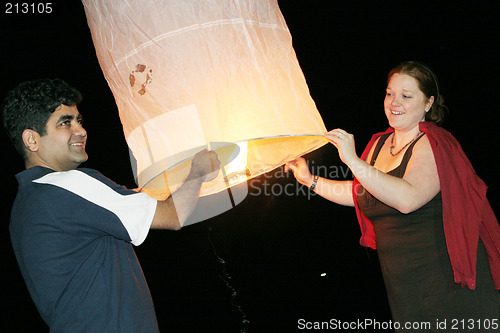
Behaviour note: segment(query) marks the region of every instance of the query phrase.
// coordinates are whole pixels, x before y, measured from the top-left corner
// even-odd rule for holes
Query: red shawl
[[[440,184],[442,200],[443,218],[443,224],[447,247],[454,275],[455,282],[465,285],[474,290],[476,286],[476,265],[479,236],[484,244],[487,252],[495,288],[500,290],[500,227],[493,211],[486,197],[487,186],[477,175],[457,140],[447,131],[431,122],[422,122],[419,129],[427,134],[436,161]],[[363,215],[357,204],[357,189],[360,185],[358,180],[354,178],[353,187],[353,192],[355,208],[362,233],[360,244],[375,249],[376,245],[375,235],[371,221]],[[389,128],[387,131],[375,134],[360,157],[365,161],[372,146],[381,135],[392,132],[394,128]]]

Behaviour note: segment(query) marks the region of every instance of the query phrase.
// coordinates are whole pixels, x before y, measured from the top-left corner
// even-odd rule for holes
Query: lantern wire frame
[[[218,193],[231,187],[245,182],[250,179],[271,171],[290,161],[319,148],[328,143],[327,139],[322,135],[316,134],[309,134],[305,135],[287,135],[255,139],[234,143],[210,143],[205,146],[199,147],[193,151],[205,149],[214,150],[217,154],[221,164],[219,173],[215,179],[202,185],[200,196],[204,196]],[[150,179],[141,186],[140,190],[159,200],[164,200],[181,185],[189,173],[192,157],[181,160],[165,170],[163,161],[157,162],[138,175],[138,183],[142,177]]]

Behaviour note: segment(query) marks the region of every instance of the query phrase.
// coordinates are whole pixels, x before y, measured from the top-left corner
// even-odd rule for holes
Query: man
[[[165,201],[157,201],[143,193],[138,193],[117,185],[95,170],[76,168],[88,159],[86,151],[87,133],[82,125],[82,118],[76,106],[81,100],[81,94],[57,78],[22,83],[8,94],[3,107],[4,125],[14,145],[25,161],[26,170],[18,174],[19,189],[11,213],[10,231],[13,247],[23,277],[40,314],[53,332],[159,332],[150,292],[132,246],[143,243],[150,228],[179,230],[193,209],[198,199],[201,183],[215,178],[220,168],[216,153],[204,150],[194,157],[189,175],[183,185]]]

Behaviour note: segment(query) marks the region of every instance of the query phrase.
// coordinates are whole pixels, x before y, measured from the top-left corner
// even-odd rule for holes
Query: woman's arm
[[[404,177],[400,178],[389,175],[377,169],[361,159],[356,155],[353,135],[348,133],[341,129],[337,129],[330,132],[326,135],[330,142],[338,148],[340,156],[343,162],[350,168],[354,175],[364,187],[368,191],[379,200],[405,214],[412,212],[420,208],[428,202],[439,193],[440,189],[439,179],[435,159],[427,137],[424,137],[416,143],[412,156],[408,164]]]
[[[318,177],[316,186],[314,190],[317,194],[335,203],[347,206],[354,206],[352,191],[352,181],[339,181]],[[314,177],[310,172],[307,164],[304,158],[301,157],[285,164],[285,172],[291,169],[298,182],[310,188],[312,185]]]
[[[326,199],[341,205],[353,207],[354,205],[353,197],[352,192],[352,181],[340,181],[323,178],[319,176],[315,192]]]

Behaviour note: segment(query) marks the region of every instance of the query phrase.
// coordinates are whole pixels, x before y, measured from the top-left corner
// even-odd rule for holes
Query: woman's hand
[[[313,177],[309,170],[309,168],[305,159],[301,157],[285,164],[285,172],[289,172],[287,171],[291,169],[295,177],[300,184],[310,187],[313,181]]]
[[[355,148],[354,136],[351,134],[341,129],[336,129],[329,132],[325,133],[325,137],[337,148],[341,159],[346,165],[350,167],[351,163],[357,159],[358,159]]]
[[[331,180],[319,177],[314,192],[326,199],[341,205],[354,206],[352,191],[352,181],[343,181]],[[313,176],[310,172],[306,160],[301,157],[285,164],[285,172],[292,170],[297,181],[301,184],[310,188],[313,182]]]

